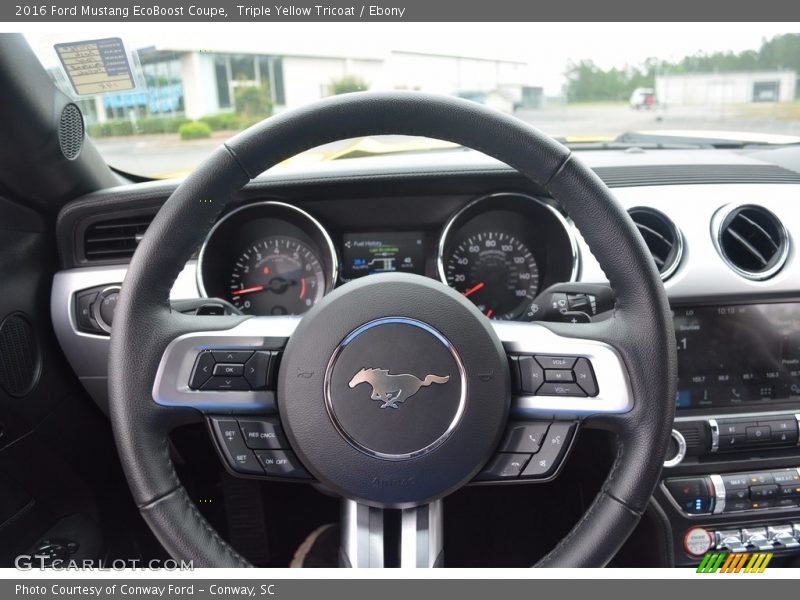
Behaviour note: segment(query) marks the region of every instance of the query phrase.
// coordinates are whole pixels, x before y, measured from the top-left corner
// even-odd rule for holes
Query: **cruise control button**
[[[578,397],[586,397],[586,393],[575,383],[545,383],[538,390],[537,395],[563,396]]]
[[[596,396],[598,393],[598,389],[595,377],[589,360],[585,358],[579,358],[576,362],[573,368],[576,383],[584,390],[588,396]]]
[[[196,360],[194,370],[190,379],[189,386],[192,389],[200,389],[206,381],[211,378],[215,364],[212,352],[204,351],[199,354]]]
[[[232,469],[238,472],[249,474],[264,474],[251,449],[246,448],[238,422],[233,419],[211,419],[212,427],[224,456]]]
[[[545,382],[573,382],[574,379],[572,370],[557,370],[551,369],[549,370],[545,370]]]
[[[223,363],[232,363],[243,364],[252,356],[253,352],[251,351],[241,351],[226,350],[222,351],[212,351],[216,362]]]
[[[244,364],[244,376],[250,384],[251,389],[258,390],[266,388],[272,360],[271,354],[267,351],[256,351],[248,361]]]
[[[201,390],[218,391],[244,391],[250,389],[246,380],[242,377],[212,377],[203,384]]]
[[[500,452],[525,453],[533,454],[539,451],[542,442],[547,432],[550,423],[544,422],[532,424],[512,426],[507,433],[500,447]]]
[[[214,370],[213,372],[214,376],[225,377],[238,377],[243,374],[244,366],[240,364],[231,364],[219,363],[214,366]]]
[[[518,360],[520,375],[520,391],[524,394],[535,394],[539,388],[544,382],[544,371],[534,359],[532,356],[520,356]]]
[[[536,355],[536,361],[545,369],[571,369],[576,361],[575,357],[542,356]]]
[[[239,419],[239,424],[241,428],[245,443],[250,449],[286,449],[289,447],[281,426],[276,423],[269,421]]]
[[[531,454],[511,453],[500,453],[495,456],[481,472],[476,478],[476,480],[494,480],[514,478],[518,477],[520,473],[530,459]]]
[[[300,464],[292,452],[283,450],[257,450],[255,453],[266,475],[275,477],[298,478],[310,478],[309,474]]]
[[[523,472],[521,477],[546,477],[554,473],[571,439],[575,427],[574,423],[554,422],[550,426],[539,451],[531,460]]]

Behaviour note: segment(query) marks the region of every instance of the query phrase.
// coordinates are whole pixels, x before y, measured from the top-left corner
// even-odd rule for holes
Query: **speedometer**
[[[309,247],[298,239],[288,236],[270,236],[254,243],[240,253],[234,263],[229,282],[229,298],[234,305],[245,313],[261,315],[293,315],[305,312],[325,294],[325,275],[320,260]]]
[[[539,288],[539,269],[533,254],[527,245],[512,235],[502,231],[484,231],[469,236],[456,245],[444,262],[444,273],[448,284],[474,302],[479,309],[490,318],[503,319],[515,319],[536,295]]]

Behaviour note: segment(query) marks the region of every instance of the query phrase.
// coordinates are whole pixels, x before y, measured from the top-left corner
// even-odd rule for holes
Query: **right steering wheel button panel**
[[[598,385],[590,361],[584,357],[577,357],[541,355],[511,355],[510,364],[515,393],[521,395],[537,395],[573,397],[593,397],[598,395]]]

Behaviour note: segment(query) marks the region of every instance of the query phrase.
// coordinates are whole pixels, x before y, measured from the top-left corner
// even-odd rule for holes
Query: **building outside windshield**
[[[545,32],[531,30],[532,24],[421,24],[412,36],[397,23],[341,23],[337,40],[322,36],[314,24],[287,23],[268,27],[237,24],[194,25],[178,28],[157,24],[145,29],[112,23],[106,35],[121,40],[132,71],[133,89],[99,94],[77,92],[59,57],[58,45],[97,38],[97,29],[65,28],[56,33],[31,26],[26,36],[60,88],[78,103],[84,115],[87,131],[109,164],[120,171],[149,178],[184,177],[226,138],[266,117],[333,95],[364,90],[409,90],[453,95],[483,104],[526,121],[569,145],[599,149],[618,146],[679,147],[800,143],[800,33],[790,24],[729,24],[715,31],[702,24],[680,24],[681,36],[664,24],[580,24],[551,24]],[[458,151],[452,144],[397,136],[342,141],[316,149],[288,162],[326,161],[395,152]],[[608,36],[627,42],[607,44]]]

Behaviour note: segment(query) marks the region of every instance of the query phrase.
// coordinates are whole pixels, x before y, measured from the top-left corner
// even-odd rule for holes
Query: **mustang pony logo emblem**
[[[388,370],[375,368],[371,369],[363,368],[348,382],[351,389],[362,383],[368,383],[373,389],[371,399],[383,402],[380,408],[387,408],[399,409],[398,402],[403,402],[418,392],[421,387],[425,387],[435,384],[443,384],[449,381],[450,376],[440,376],[432,374],[426,375],[423,381],[411,374],[405,374],[391,375]]]

